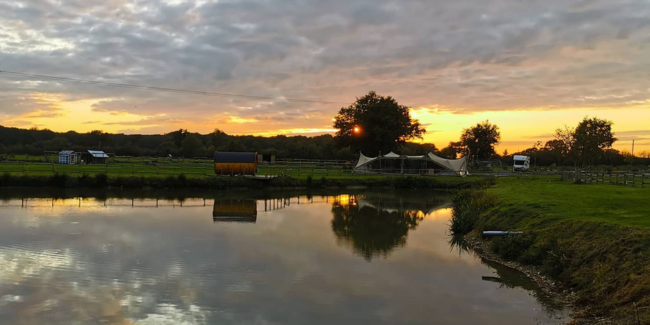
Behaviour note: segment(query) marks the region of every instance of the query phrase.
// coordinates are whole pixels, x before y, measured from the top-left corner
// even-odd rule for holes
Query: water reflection
[[[213,222],[234,222],[255,223],[257,220],[257,204],[255,200],[237,199],[215,199],[213,210]]]
[[[449,238],[449,243],[450,249],[451,251],[456,250],[457,250],[459,256],[463,253],[470,253],[470,247],[468,243],[462,235],[456,235],[452,234]]]
[[[337,197],[333,202],[332,209],[333,218],[331,222],[332,230],[336,236],[339,244],[351,247],[355,254],[362,256],[365,260],[370,261],[374,258],[381,257],[386,258],[393,250],[406,244],[408,232],[416,229],[420,221],[424,219],[425,215],[436,209],[446,205],[446,201],[434,200],[419,200],[395,194],[390,195],[367,195],[349,196],[345,195]]]
[[[501,288],[509,288],[507,289],[519,288],[523,289],[541,302],[543,306],[547,309],[549,314],[552,314],[555,309],[560,309],[564,306],[563,302],[550,295],[535,283],[532,279],[528,278],[525,274],[517,270],[496,262],[482,258],[481,259],[481,263],[488,266],[496,272],[496,276],[482,276],[482,280],[490,282],[499,283]]]
[[[352,195],[324,194],[309,197],[273,193],[266,196],[222,194],[214,201],[188,197],[184,201],[110,196],[97,200],[72,198],[63,200],[31,199],[24,206],[20,199],[0,204],[0,324],[337,324],[549,324],[558,322],[541,311],[540,302],[530,295],[528,285],[515,287],[482,280],[482,276],[493,276],[492,280],[511,281],[509,277],[495,267],[484,265],[474,255],[450,253],[446,233],[449,211],[445,199],[432,199],[436,193],[366,193]],[[234,222],[213,225],[214,217],[254,221],[256,225]],[[356,255],[337,245],[336,240],[352,248]]]

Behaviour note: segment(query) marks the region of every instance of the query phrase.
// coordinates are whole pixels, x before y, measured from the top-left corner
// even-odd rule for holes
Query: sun
[[[354,133],[359,133],[360,132],[360,128],[358,127],[354,127]]]

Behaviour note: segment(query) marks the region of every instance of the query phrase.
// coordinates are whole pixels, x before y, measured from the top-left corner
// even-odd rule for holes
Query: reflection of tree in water
[[[423,219],[424,215],[421,211],[387,211],[368,206],[359,207],[355,204],[343,205],[334,204],[333,209],[332,229],[337,238],[339,243],[350,245],[355,253],[362,256],[369,262],[375,257],[387,257],[394,248],[404,246],[406,242],[408,231],[415,229],[418,225],[419,221]]]
[[[471,247],[470,249],[469,244],[462,235],[452,234],[449,239],[450,250],[452,250],[457,249],[459,256],[463,253],[470,253],[471,251]]]

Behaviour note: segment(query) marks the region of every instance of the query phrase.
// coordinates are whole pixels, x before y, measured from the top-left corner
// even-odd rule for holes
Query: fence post
[[[633,172],[632,177],[632,186],[635,187],[635,175]]]

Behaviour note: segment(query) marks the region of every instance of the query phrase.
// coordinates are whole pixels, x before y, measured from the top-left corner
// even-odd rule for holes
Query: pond
[[[543,294],[535,284],[517,271],[482,260],[473,253],[451,246],[447,230],[451,211],[448,197],[430,192],[363,191],[339,193],[215,193],[205,198],[159,196],[155,197],[103,194],[92,197],[61,196],[53,198],[6,191],[0,194],[0,324],[419,324],[555,324],[569,321],[570,310]]]

